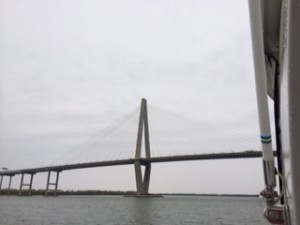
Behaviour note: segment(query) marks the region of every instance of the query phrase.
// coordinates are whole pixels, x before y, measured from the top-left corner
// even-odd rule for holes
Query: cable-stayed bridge
[[[8,192],[9,192],[12,178],[16,175],[21,175],[19,193],[21,196],[24,187],[27,186],[30,194],[33,184],[33,178],[36,173],[48,172],[45,195],[48,195],[50,188],[54,186],[54,195],[57,195],[59,176],[61,171],[98,167],[125,165],[134,164],[137,191],[137,195],[143,196],[148,194],[149,190],[151,170],[151,164],[156,163],[180,161],[220,159],[257,158],[262,156],[260,149],[259,139],[251,136],[247,134],[247,130],[242,130],[238,131],[226,128],[214,127],[207,124],[194,121],[160,109],[152,106],[148,107],[145,99],[142,99],[141,107],[128,113],[121,118],[92,137],[84,143],[72,149],[59,159],[51,163],[47,166],[13,170],[0,171],[0,191],[2,187],[2,182],[4,177],[9,177]],[[24,179],[25,175],[30,176],[29,183],[24,184]],[[50,182],[52,174],[56,174],[54,182]]]

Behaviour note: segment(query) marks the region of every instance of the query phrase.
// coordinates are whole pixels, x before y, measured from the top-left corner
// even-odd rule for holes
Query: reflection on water
[[[0,196],[0,224],[4,225],[96,225],[180,225],[185,224],[194,225],[198,224],[209,225],[211,224],[216,225],[220,224],[225,225],[265,225],[269,224],[262,218],[262,212],[264,206],[262,200],[256,198],[220,197],[180,197],[176,196],[159,198],[143,198],[112,196],[73,196],[47,197],[36,196],[30,197]]]

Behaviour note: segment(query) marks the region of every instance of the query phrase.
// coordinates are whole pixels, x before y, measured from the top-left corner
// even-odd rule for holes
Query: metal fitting
[[[279,225],[285,225],[285,210],[283,206],[272,206],[268,207],[267,207],[264,212],[264,216],[268,221],[269,223]]]

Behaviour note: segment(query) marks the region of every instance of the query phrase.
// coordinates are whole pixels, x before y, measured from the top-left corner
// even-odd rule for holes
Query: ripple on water
[[[254,198],[242,198],[234,197],[230,198],[220,197],[180,197],[148,198],[144,199],[136,198],[125,198],[118,196],[87,196],[83,197],[75,196],[62,196],[55,198],[47,198],[36,196],[25,198],[0,196],[0,211],[1,225],[96,225],[180,225],[184,224],[193,225],[208,225],[212,224],[217,225],[268,225],[262,216],[263,206],[260,199]]]

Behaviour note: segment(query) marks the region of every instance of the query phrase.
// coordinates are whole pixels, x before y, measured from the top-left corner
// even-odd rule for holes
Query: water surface
[[[225,197],[187,197],[175,196],[159,198],[143,198],[112,196],[70,196],[48,197],[36,196],[28,197],[6,196],[0,196],[0,224],[3,225],[183,225],[181,224],[193,225],[268,225],[262,215],[264,206],[264,202],[257,198]]]

